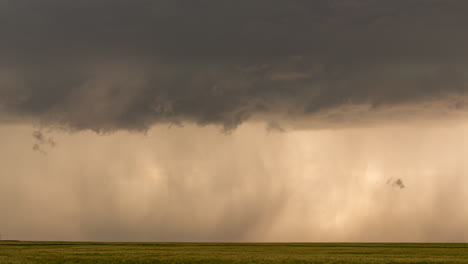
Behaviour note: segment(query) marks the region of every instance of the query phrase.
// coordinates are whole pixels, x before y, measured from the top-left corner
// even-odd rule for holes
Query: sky
[[[0,0],[0,207],[0,234],[2,239],[103,241],[350,242],[468,242],[468,200],[468,136],[468,38],[466,34],[468,2],[461,0],[287,0],[203,0],[199,1],[183,0],[81,0]]]

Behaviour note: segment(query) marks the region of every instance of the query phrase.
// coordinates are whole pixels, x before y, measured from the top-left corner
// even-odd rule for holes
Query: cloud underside
[[[468,37],[464,34],[468,21],[464,11],[468,8],[466,1],[417,0],[412,2],[375,0],[283,1],[170,1],[43,1],[20,0],[0,2],[2,42],[0,48],[0,122],[30,122],[76,129],[89,129],[97,131],[128,130],[144,130],[158,123],[182,124],[188,122],[202,125],[215,124],[231,130],[244,121],[254,119],[266,121],[273,127],[291,126],[312,127],[351,125],[409,118],[444,118],[466,114]]]

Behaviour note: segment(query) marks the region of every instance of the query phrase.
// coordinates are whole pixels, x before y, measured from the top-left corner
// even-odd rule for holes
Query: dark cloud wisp
[[[39,130],[35,130],[32,135],[35,141],[35,142],[32,148],[33,150],[45,155],[47,153],[45,150],[45,148],[51,147],[55,147],[56,146],[56,142],[55,141],[52,137],[48,137],[48,138]]]
[[[120,129],[141,130],[157,123],[179,123],[218,124],[230,129],[255,116],[281,116],[285,118],[307,117],[347,105],[369,105],[368,113],[390,106],[453,98],[448,108],[463,109],[466,90],[467,47],[468,39],[464,33],[468,23],[466,1],[418,0],[413,1],[357,0],[228,1],[222,0],[94,1],[18,0],[0,2],[0,31],[2,35],[0,46],[0,120],[14,120],[100,131]]]
[[[403,184],[403,180],[399,179],[393,180],[395,179],[389,179],[387,182],[387,184],[397,188],[404,189],[406,187],[404,183]]]

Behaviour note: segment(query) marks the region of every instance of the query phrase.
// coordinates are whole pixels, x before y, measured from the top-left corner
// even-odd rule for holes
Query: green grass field
[[[0,263],[111,263],[468,263],[468,244],[399,244],[343,243],[337,244],[327,243],[254,243],[250,244],[242,243],[85,243],[63,242],[0,242]]]

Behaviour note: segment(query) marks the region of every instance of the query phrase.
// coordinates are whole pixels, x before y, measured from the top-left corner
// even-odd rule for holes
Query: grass
[[[0,264],[36,263],[174,263],[318,263],[448,263],[468,263],[468,244],[394,244],[372,243],[86,243],[64,242],[0,242]]]

